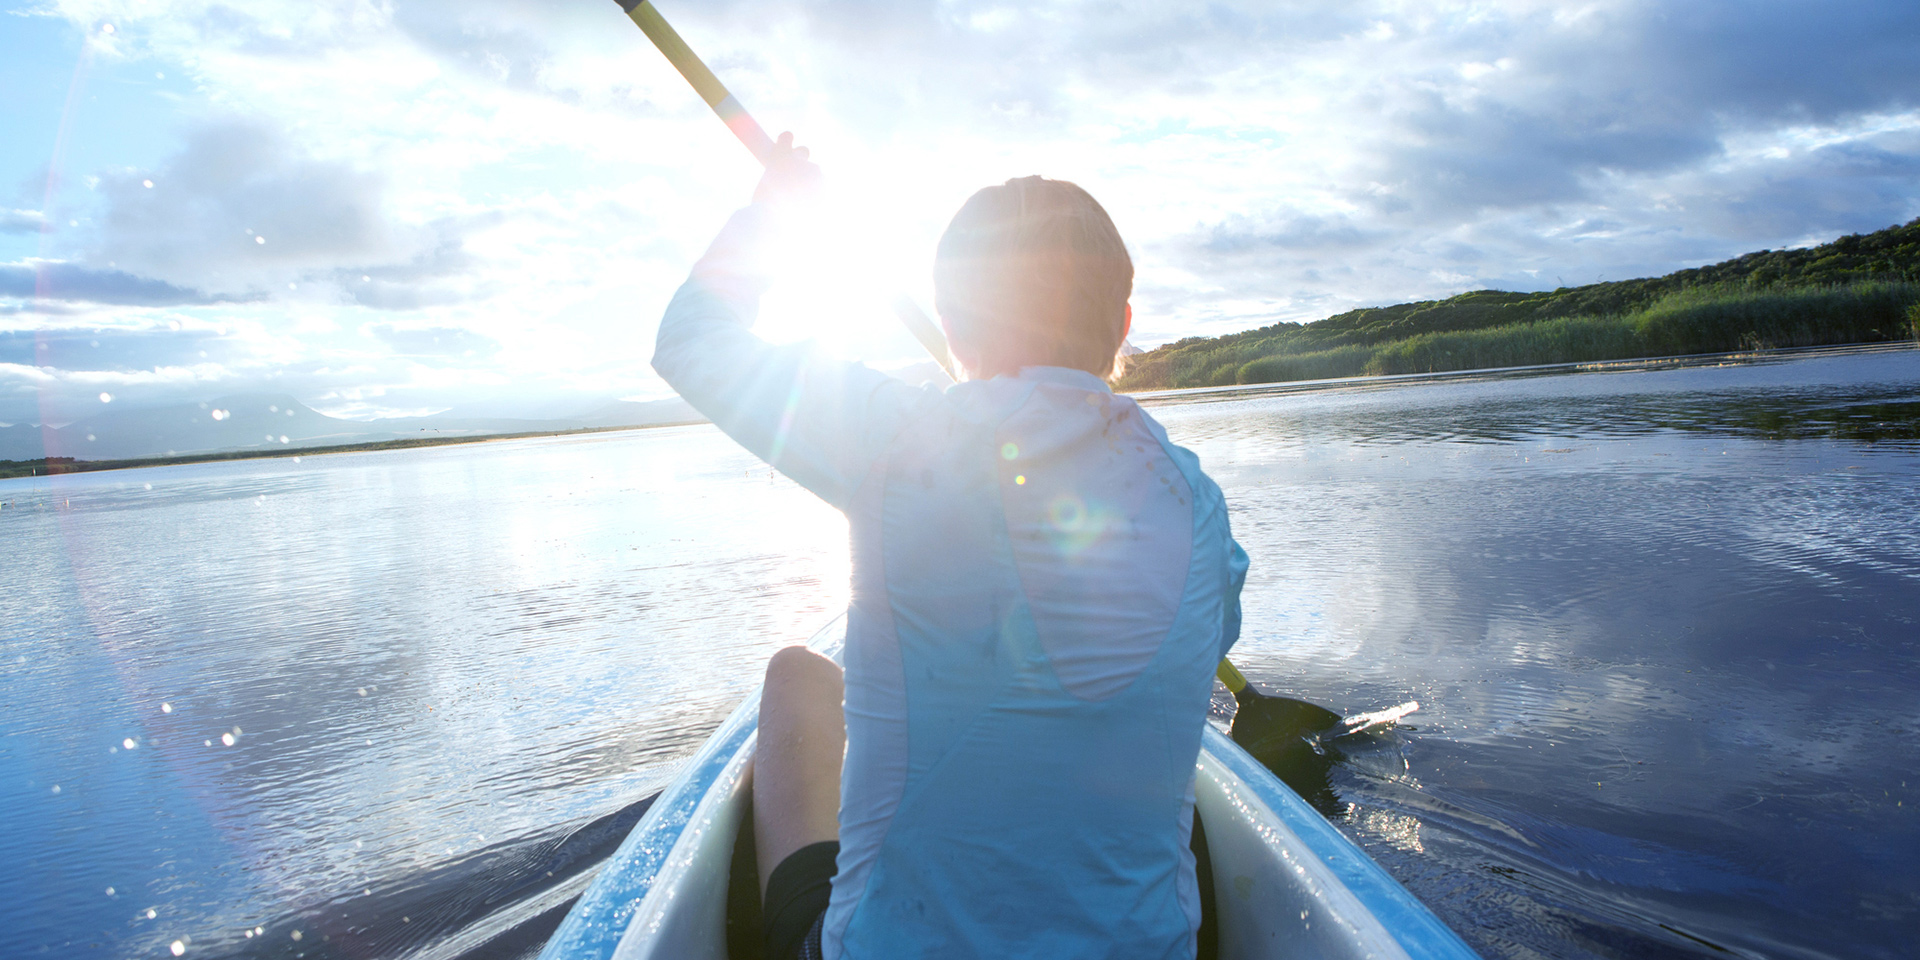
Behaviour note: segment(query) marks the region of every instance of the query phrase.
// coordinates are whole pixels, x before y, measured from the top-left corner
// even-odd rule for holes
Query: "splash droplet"
[[[146,911],[146,919],[155,919],[157,916],[157,911],[151,908]]]
[[[170,946],[170,950],[173,956],[180,956],[184,954],[186,949],[184,942],[180,940],[174,940]]]
[[[161,711],[164,713],[171,713],[173,709],[171,704],[167,702],[163,702],[161,705]]]
[[[152,189],[154,187],[154,183],[151,179],[143,180],[143,186],[148,189]]]
[[[105,403],[110,403],[114,399],[112,394],[107,392],[103,392],[98,395],[100,402]]]
[[[257,235],[254,237],[256,244],[263,244],[266,242],[263,236]]]
[[[235,744],[236,740],[233,734],[229,732],[230,733],[223,733],[220,739],[223,745],[231,747]]]
[[[137,741],[131,738],[127,738],[122,741],[122,748],[130,751],[133,750],[138,746]]]

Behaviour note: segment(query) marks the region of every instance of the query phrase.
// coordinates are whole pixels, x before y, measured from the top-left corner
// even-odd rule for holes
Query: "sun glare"
[[[913,236],[910,230],[874,205],[871,198],[886,191],[866,192],[864,204],[851,198],[846,191],[832,191],[783,217],[767,250],[774,284],[764,300],[756,331],[775,343],[812,340],[835,355],[884,367],[925,359],[916,343],[903,331],[890,306],[895,297],[905,291],[931,313],[928,295],[933,239]]]

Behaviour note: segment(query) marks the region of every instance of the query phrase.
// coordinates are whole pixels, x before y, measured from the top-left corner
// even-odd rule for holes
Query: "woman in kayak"
[[[978,191],[957,213],[940,241],[935,264],[936,308],[966,380],[945,390],[921,388],[799,345],[770,346],[748,330],[767,282],[753,254],[773,207],[812,188],[819,172],[784,134],[751,205],[733,216],[672,300],[661,323],[653,366],[681,395],[744,446],[849,516],[853,583],[842,669],[800,646],[778,652],[766,671],[753,778],[755,826],[769,958],[1192,958],[1200,916],[1191,835],[1194,771],[1216,666],[1238,636],[1246,556],[1231,537],[1221,491],[1138,405],[1108,388],[1131,321],[1132,261],[1104,208],[1075,184],[1029,176]]]

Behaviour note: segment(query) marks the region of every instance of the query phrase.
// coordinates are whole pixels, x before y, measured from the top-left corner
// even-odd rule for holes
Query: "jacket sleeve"
[[[756,262],[768,211],[755,204],[735,213],[670,302],[658,330],[653,367],[688,402],[748,450],[834,506],[844,510],[862,479],[904,424],[939,398],[936,391],[915,387],[861,365],[825,356],[811,343],[773,346],[749,330],[768,281]]]

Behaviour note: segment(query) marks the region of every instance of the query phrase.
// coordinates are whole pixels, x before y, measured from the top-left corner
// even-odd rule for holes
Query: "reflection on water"
[[[846,600],[845,524],[837,514],[737,451],[709,427],[394,452],[234,462],[0,482],[0,531],[8,590],[0,596],[0,823],[0,956],[167,956],[177,940],[190,955],[402,956],[415,947],[460,948],[479,917],[511,931],[579,890],[580,871],[610,850],[606,819],[650,796],[754,683],[770,650],[804,638]]]
[[[1423,706],[1399,732],[1343,748],[1326,779],[1349,832],[1489,957],[1907,956],[1920,919],[1920,812],[1911,806],[1920,758],[1913,707],[1920,697],[1920,448],[1910,417],[1920,399],[1920,353],[1910,349],[1738,367],[1449,382],[1173,404],[1156,411],[1222,481],[1253,562],[1239,663],[1266,688],[1350,712],[1414,698]]]
[[[1417,699],[1423,707],[1395,732],[1339,741],[1313,799],[1489,957],[1903,956],[1920,919],[1920,824],[1912,807],[1920,643],[1920,351],[1890,350],[1737,366],[1249,392],[1165,401],[1155,411],[1221,482],[1253,562],[1239,663],[1263,687],[1353,713]],[[536,943],[649,797],[752,684],[771,649],[803,638],[846,603],[844,522],[703,427],[623,434],[0,481],[0,542],[5,543],[0,635],[0,956],[196,956],[516,956]]]

